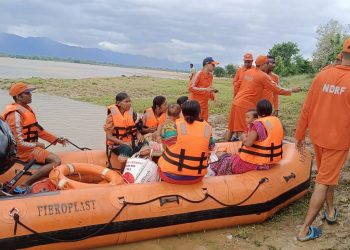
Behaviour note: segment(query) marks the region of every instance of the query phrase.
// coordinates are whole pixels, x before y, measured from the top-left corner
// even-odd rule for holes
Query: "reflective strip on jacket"
[[[165,150],[159,160],[158,164],[162,172],[166,172],[179,175],[196,176],[203,176],[207,173],[209,149],[208,150],[212,130],[211,126],[205,121],[202,122],[196,121],[192,124],[188,124],[184,119],[181,118],[176,121],[177,137],[176,143]]]
[[[263,125],[267,133],[267,138],[261,142],[255,141],[253,145],[248,147],[249,146],[243,146],[240,150],[240,158],[245,161],[254,164],[262,165],[266,164],[270,164],[279,162],[282,158],[282,154],[283,128],[279,118],[272,116],[260,118],[256,120],[262,122]]]
[[[108,107],[108,109],[111,113],[114,126],[114,127],[112,135],[116,137],[116,138],[125,142],[130,142],[135,137],[136,137],[137,130],[133,117],[133,111],[130,107],[130,110],[123,113],[122,115],[121,113],[116,105],[112,105]],[[107,144],[111,145],[115,143],[111,141],[107,141]]]
[[[36,117],[34,113],[29,106],[26,108],[22,106],[15,103],[11,104],[6,106],[3,116],[6,120],[6,118],[10,113],[14,112],[18,112],[21,116],[23,119],[23,125],[22,129],[23,137],[24,135],[23,140],[27,142],[37,142],[39,137],[39,130],[42,131],[43,129],[38,123]]]
[[[157,128],[158,126],[166,121],[166,116],[167,118],[166,112],[163,112],[160,117],[156,117],[152,108],[149,108],[145,110],[144,115],[145,117],[143,127],[148,128],[152,127],[156,127]]]

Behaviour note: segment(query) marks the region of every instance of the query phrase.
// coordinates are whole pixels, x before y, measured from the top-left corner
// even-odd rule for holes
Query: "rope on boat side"
[[[135,206],[147,204],[165,198],[173,197],[180,198],[190,203],[199,203],[203,202],[209,198],[210,198],[219,204],[226,207],[235,207],[240,205],[249,200],[255,193],[262,184],[268,182],[268,178],[264,177],[259,182],[252,192],[244,199],[238,203],[230,204],[225,203],[220,201],[213,196],[206,192],[203,198],[199,200],[192,200],[185,197],[181,195],[170,195],[160,196],[146,201],[140,202],[130,202],[123,200],[121,202],[123,205],[119,210],[112,218],[112,219],[94,232],[83,237],[78,239],[60,239],[49,236],[39,232],[22,223],[20,220],[20,216],[18,210],[16,211],[14,207],[11,211],[13,218],[15,222],[14,229],[14,235],[16,235],[17,228],[18,224],[34,234],[44,239],[54,242],[75,242],[85,240],[89,238],[93,237],[101,232],[106,228],[113,223],[113,222],[121,213],[127,206]]]

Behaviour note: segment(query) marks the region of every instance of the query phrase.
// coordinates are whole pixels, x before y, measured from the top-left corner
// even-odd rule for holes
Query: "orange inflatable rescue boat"
[[[208,177],[198,184],[190,185],[176,185],[163,182],[135,184],[122,184],[120,175],[111,170],[105,169],[107,160],[105,152],[95,150],[78,152],[62,153],[61,156],[65,167],[60,166],[62,172],[51,172],[53,178],[65,179],[71,173],[86,169],[91,163],[102,167],[92,167],[99,180],[100,184],[75,186],[70,189],[35,194],[4,197],[0,197],[0,245],[2,249],[89,249],[104,246],[115,245],[190,232],[262,222],[287,205],[305,195],[310,185],[311,157],[308,151],[298,152],[293,143],[285,143],[283,147],[283,159],[270,170],[260,171],[252,171],[238,175]],[[218,147],[226,149],[230,152],[237,152],[239,143],[217,143]],[[14,173],[20,167],[16,165],[6,173],[7,180],[13,177]],[[116,168],[121,167],[114,157],[111,164]],[[57,186],[66,187],[73,182],[68,181]],[[84,179],[84,170],[75,182]],[[4,176],[1,176],[0,182],[4,182]]]

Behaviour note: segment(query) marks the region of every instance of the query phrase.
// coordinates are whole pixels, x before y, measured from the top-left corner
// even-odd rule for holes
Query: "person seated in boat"
[[[273,164],[279,162],[282,158],[283,127],[278,117],[272,116],[272,105],[267,99],[262,99],[257,104],[257,109],[258,119],[252,122],[248,133],[242,134],[240,138],[242,141],[242,147],[238,154],[225,154],[216,162],[210,165],[211,169],[218,175],[225,175],[240,174],[254,170],[266,170],[271,168]]]
[[[243,133],[245,133],[245,135],[249,134],[249,133],[254,127],[254,121],[258,119],[258,114],[256,110],[255,109],[251,109],[247,111],[245,115],[246,125],[247,123],[247,130]]]
[[[158,143],[162,143],[166,146],[169,146],[174,144],[176,140],[177,133],[176,132],[176,123],[175,125],[176,120],[180,118],[181,110],[181,109],[180,105],[176,104],[170,104],[168,107],[167,113],[167,117],[165,122],[159,125],[157,131],[154,133],[153,137]]]
[[[177,104],[180,105],[181,109],[183,104],[183,103],[187,101],[189,99],[188,96],[182,96],[177,99]]]
[[[180,105],[181,109],[183,104],[183,103],[187,101],[189,99],[188,96],[182,96],[177,99],[177,104]],[[181,119],[183,116],[182,111],[180,114]]]
[[[0,169],[0,175],[6,172],[12,167],[15,162],[16,159],[17,149],[16,141],[13,135],[9,126],[8,125],[0,115]]]
[[[183,105],[182,110],[184,117],[177,120],[176,123],[176,128],[177,138],[175,144],[172,145],[166,148],[163,154],[159,159],[158,163],[160,176],[163,181],[176,184],[192,184],[200,182],[207,172],[209,150],[213,148],[216,145],[211,136],[212,132],[212,127],[205,121],[199,118],[201,110],[198,101],[194,100],[188,100]]]
[[[245,115],[245,119],[247,126],[247,128],[245,132],[242,133],[245,134],[246,137],[253,128],[254,130],[254,123],[253,123],[258,117],[257,111],[255,109],[251,109],[247,111]],[[213,152],[216,156],[216,157],[222,161],[224,160],[223,158],[233,155],[231,154],[226,152],[226,150],[222,151],[219,151]],[[239,140],[244,137],[241,136]],[[229,159],[225,159],[227,162]],[[213,165],[211,164],[210,164],[211,166]]]
[[[156,96],[153,100],[153,105],[152,107],[145,110],[142,118],[143,122],[142,133],[143,134],[153,133],[157,131],[158,125],[166,121],[167,102],[166,98],[162,96]]]
[[[127,159],[137,152],[146,147],[147,143],[144,139],[140,131],[142,127],[142,121],[136,112],[134,112],[131,106],[131,100],[128,94],[124,92],[121,92],[116,95],[116,100],[115,104],[108,106],[107,111],[107,116],[104,128],[106,135],[106,142],[108,147],[117,155],[120,162],[125,163]]]
[[[39,138],[53,144],[59,143],[66,147],[67,139],[62,137],[57,137],[47,131],[41,126],[39,125],[34,112],[29,105],[32,101],[32,91],[36,89],[22,82],[17,82],[11,86],[9,93],[13,98],[15,102],[6,106],[2,116],[10,127],[17,144],[17,158],[25,163],[34,158],[37,164],[43,164],[37,172],[32,175],[21,184],[14,189],[14,193],[21,194],[25,193],[28,186],[48,175],[52,168],[61,164],[61,159],[55,154],[46,150],[44,143],[38,141]]]

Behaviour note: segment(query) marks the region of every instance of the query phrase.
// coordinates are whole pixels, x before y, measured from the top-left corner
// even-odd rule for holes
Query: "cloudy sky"
[[[212,56],[223,64],[234,63],[240,63],[244,52],[251,52],[255,55],[264,54],[276,43],[292,41],[297,43],[304,57],[310,58],[315,48],[316,42],[316,29],[320,24],[324,25],[332,18],[345,25],[350,23],[350,0],[264,0],[249,1],[243,0],[147,0],[49,0],[0,0],[0,32],[11,33],[26,37],[31,36],[42,36],[71,45],[86,47],[93,47],[125,53],[144,55],[151,57],[164,58],[175,61],[190,61],[199,64],[205,56]]]

